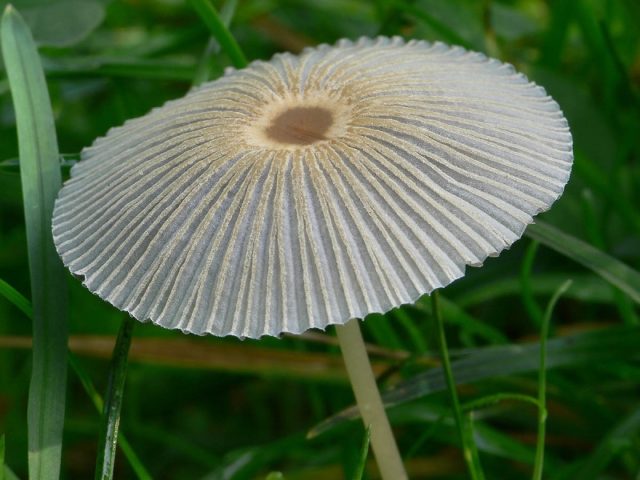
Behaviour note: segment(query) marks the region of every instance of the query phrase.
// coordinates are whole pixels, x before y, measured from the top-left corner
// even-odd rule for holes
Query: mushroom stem
[[[383,480],[400,480],[408,478],[385,411],[371,366],[357,319],[353,319],[344,325],[336,325],[336,331],[344,361],[365,427],[370,427],[371,444]]]

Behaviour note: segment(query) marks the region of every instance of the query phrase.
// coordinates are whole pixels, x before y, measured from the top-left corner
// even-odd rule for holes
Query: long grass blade
[[[441,36],[442,39],[453,44],[459,45],[469,49],[473,46],[453,29],[431,15],[426,10],[414,5],[408,1],[399,1],[396,8],[404,10],[407,13],[413,16],[430,27]]]
[[[130,359],[152,365],[174,368],[227,372],[239,375],[251,375],[274,379],[278,378],[297,379],[328,384],[346,384],[348,379],[340,356],[331,353],[294,351],[248,344],[231,344],[203,339],[183,338],[149,338],[136,338],[131,344]],[[69,347],[71,351],[80,356],[106,359],[110,358],[114,347],[114,337],[110,335],[74,335],[69,338]],[[24,336],[0,336],[0,348],[27,349],[31,347],[31,338]],[[385,360],[372,361],[372,367],[376,376],[381,376],[400,360],[410,357],[405,351],[403,356],[389,357]],[[423,359],[413,359],[418,365],[429,366],[434,364],[430,356]]]
[[[550,225],[539,221],[535,224],[530,225],[525,234],[535,240],[583,265],[623,291],[637,303],[640,303],[640,273],[618,260],[606,254],[585,242],[565,233]]]
[[[507,392],[498,393],[489,395],[469,401],[462,405],[463,412],[467,412],[492,406],[500,402],[509,401],[514,402],[514,401],[531,404],[537,407],[540,405],[538,398],[523,394]]]
[[[5,437],[4,435],[0,435],[0,480],[4,480],[5,478],[5,460],[4,462],[5,456]]]
[[[5,463],[5,436],[0,434],[0,480],[18,480],[18,478],[13,472]]]
[[[481,480],[485,478],[477,456],[477,450],[473,440],[470,422],[463,416],[457,392],[456,385],[451,366],[444,328],[444,324],[439,306],[439,291],[434,291],[431,296],[433,311],[433,315],[437,325],[438,339],[442,364],[442,370],[445,378],[454,416],[455,421],[462,446],[464,459],[468,469],[471,478],[475,480]]]
[[[97,411],[102,412],[104,408],[104,401],[96,389],[88,374],[84,370],[71,352],[69,352],[69,364],[75,372],[79,379],[86,393],[92,401]],[[132,469],[139,480],[150,480],[152,477],[141,461],[126,437],[124,433],[120,432],[117,439],[119,445],[124,455],[127,459]]]
[[[476,286],[470,286],[469,290],[455,297],[456,303],[459,307],[467,309],[486,302],[511,296],[521,295],[521,277],[511,276],[504,276]],[[582,274],[576,274],[572,273],[573,284],[570,289],[565,293],[565,297],[589,304],[598,303],[614,303],[611,286],[600,277],[593,275],[589,272]],[[562,273],[537,273],[532,275],[530,280],[531,292],[534,296],[548,297],[553,294],[568,276]]]
[[[209,80],[210,79],[211,69],[210,61],[213,56],[219,53],[221,48],[219,43],[212,37],[209,41],[197,65],[196,71],[192,83],[193,86],[199,85]],[[237,7],[238,0],[228,0],[221,9],[220,14],[220,19],[224,27],[228,29]]]
[[[214,36],[220,45],[228,55],[231,61],[236,68],[243,68],[248,64],[245,56],[235,39],[226,26],[223,20],[209,0],[190,0],[190,3]]]
[[[484,340],[497,344],[502,344],[507,343],[507,337],[497,329],[480,321],[467,313],[464,309],[460,307],[458,302],[453,301],[441,294],[439,300],[439,305],[444,316],[446,316],[448,324],[455,325],[461,327],[466,331]],[[426,314],[432,313],[427,308],[424,301],[420,300],[413,306]]]
[[[51,219],[54,201],[61,182],[58,148],[52,112],[45,79],[37,50],[27,26],[14,8],[7,5],[2,18],[2,50],[16,116],[31,282],[33,313],[33,362],[28,404],[29,472],[31,478],[56,479],[60,476],[60,468],[65,407],[67,336],[67,293],[63,266],[54,248],[51,231]]]
[[[89,376],[84,370],[73,354],[69,350],[68,355],[68,362],[80,381],[86,393],[91,400],[98,412],[102,412],[104,405],[103,400],[93,384]],[[121,432],[118,437],[118,443],[138,479],[143,480],[150,480],[151,476],[124,434]],[[3,296],[18,308],[22,310],[28,318],[33,319],[33,310],[30,301],[2,279],[0,279],[0,296]],[[69,337],[69,344],[72,351],[75,345],[83,343],[82,338],[75,342],[73,337]],[[27,341],[28,342],[20,343],[31,347],[31,342]],[[4,347],[2,337],[0,339],[0,348]]]
[[[131,317],[127,316],[122,323],[114,349],[107,390],[107,394],[103,412],[103,423],[99,437],[98,458],[96,464],[95,480],[109,480],[113,478],[118,438],[120,415],[124,393],[124,388],[128,363],[128,354],[131,342],[135,320]]]
[[[640,352],[637,347],[640,340],[640,328],[633,326],[623,326],[596,330],[552,339],[547,342],[546,369],[570,366],[591,365],[618,359],[627,360],[640,358]],[[536,342],[524,345],[509,345],[493,347],[485,347],[476,351],[470,349],[467,354],[452,363],[452,369],[458,385],[494,378],[535,371],[539,368],[540,344]],[[404,404],[413,400],[446,390],[446,382],[441,369],[432,369],[399,383],[392,389],[382,394],[386,408]],[[354,406],[344,410],[318,424],[307,434],[310,438],[331,429],[344,422],[358,417],[358,409]]]
[[[568,289],[572,282],[568,279],[555,293],[548,304],[542,322],[542,326],[540,342],[540,366],[538,378],[538,433],[536,445],[536,451],[533,478],[535,480],[541,480],[543,471],[547,412],[546,405],[546,355],[547,351],[546,346],[551,320],[552,313],[558,300]]]
[[[19,478],[15,474],[9,467],[5,465],[3,468],[4,468],[3,475],[4,473],[4,479],[2,480],[19,480]]]
[[[370,440],[370,428],[367,428],[363,437],[363,441],[361,446],[360,453],[359,461],[353,476],[353,480],[363,480],[369,450]]]
[[[542,325],[543,313],[541,309],[538,305],[534,297],[532,289],[532,284],[531,280],[534,262],[539,244],[537,241],[532,241],[526,250],[522,263],[520,275],[520,282],[522,302],[530,318],[536,326],[540,327]]]
[[[13,287],[4,280],[0,279],[0,296],[4,297],[11,303],[25,314],[27,317],[32,318],[33,316],[33,310],[30,302],[19,292]]]

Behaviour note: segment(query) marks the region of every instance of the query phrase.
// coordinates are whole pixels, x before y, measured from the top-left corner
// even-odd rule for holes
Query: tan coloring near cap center
[[[315,106],[313,107],[294,107],[286,110],[273,119],[269,125],[265,128],[265,133],[268,138],[278,143],[294,145],[309,145],[319,141],[326,140],[326,135],[333,124],[333,116],[331,112],[324,108]]]

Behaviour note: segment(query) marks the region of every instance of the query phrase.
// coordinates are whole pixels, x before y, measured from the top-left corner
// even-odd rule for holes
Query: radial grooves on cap
[[[462,48],[382,37],[308,48],[299,56],[277,55],[269,62],[257,61],[244,70],[231,70],[222,78],[112,130],[86,149],[59,197],[54,214],[54,239],[64,262],[93,292],[139,319],[190,332],[255,337],[320,328],[406,303],[463,275],[465,265],[477,265],[515,242],[534,215],[548,208],[563,191],[573,160],[571,135],[560,109],[545,92],[511,67]],[[312,109],[340,107],[348,118],[342,133],[305,144],[278,146],[278,138],[263,146],[247,133],[277,105]]]

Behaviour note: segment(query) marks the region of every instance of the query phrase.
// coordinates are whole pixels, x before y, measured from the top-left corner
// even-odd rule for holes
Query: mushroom
[[[561,195],[572,165],[572,140],[566,121],[556,102],[511,66],[480,54],[440,43],[380,37],[307,48],[300,55],[278,54],[268,61],[258,61],[197,88],[184,96],[110,131],[82,153],[56,203],[53,221],[54,240],[64,263],[93,292],[135,318],[191,333],[255,338],[336,325],[340,343],[365,423],[371,425],[372,447],[385,479],[405,478],[366,356],[356,318],[408,303],[464,275],[465,265],[477,266],[518,240],[534,215],[545,210]]]

